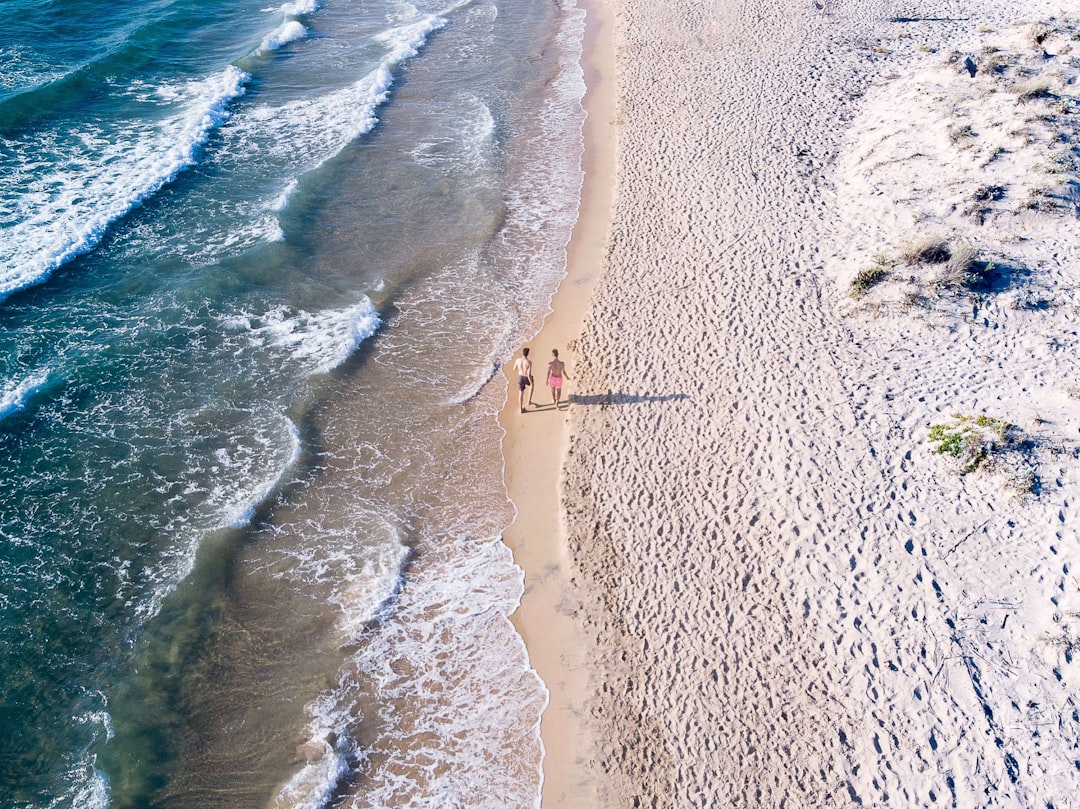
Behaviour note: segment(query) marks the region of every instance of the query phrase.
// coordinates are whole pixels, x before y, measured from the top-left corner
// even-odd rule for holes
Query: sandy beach
[[[620,0],[590,6],[586,183],[564,282],[534,347],[539,402],[550,348],[564,349],[571,376],[569,410],[517,412],[515,389],[502,416],[507,485],[519,515],[505,537],[526,574],[526,592],[515,622],[552,697],[544,718],[545,806],[1071,806],[1080,787],[1076,762],[1080,585],[1076,578],[1080,492],[1080,288],[1076,138],[1079,23],[1045,2],[816,2],[677,4]]]
[[[545,374],[554,348],[568,361],[567,397],[577,390],[572,348],[602,269],[610,220],[615,161],[613,5],[609,0],[597,0],[588,6],[583,65],[587,88],[583,164],[585,172],[579,217],[567,253],[567,274],[552,302],[552,311],[530,344],[536,385],[532,398],[536,406],[519,413],[517,386],[512,385],[499,421],[506,432],[503,443],[507,489],[517,509],[516,520],[503,537],[514,552],[515,561],[526,571],[526,590],[521,607],[511,618],[526,642],[531,661],[550,691],[550,700],[541,720],[541,735],[545,745],[543,805],[557,807],[596,806],[597,782],[591,766],[595,753],[592,727],[585,713],[585,702],[591,695],[586,640],[571,582],[571,566],[559,496],[561,468],[566,452],[571,404],[564,402],[560,411],[553,408]],[[509,380],[514,378],[510,363],[506,370]]]

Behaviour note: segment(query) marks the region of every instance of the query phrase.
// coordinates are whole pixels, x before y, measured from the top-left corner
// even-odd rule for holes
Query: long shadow
[[[974,292],[988,294],[1000,294],[1019,284],[1026,278],[1031,275],[1031,270],[1022,266],[1005,263],[998,263],[986,261],[975,262],[970,282],[968,286]]]
[[[934,17],[911,17],[895,16],[890,19],[891,22],[900,23],[931,22],[957,22],[970,20],[970,17],[962,18]]]
[[[690,395],[683,393],[656,395],[645,395],[622,393],[613,393],[609,392],[600,394],[571,394],[569,400],[571,404],[580,405],[594,405],[605,406],[675,401],[688,399]]]

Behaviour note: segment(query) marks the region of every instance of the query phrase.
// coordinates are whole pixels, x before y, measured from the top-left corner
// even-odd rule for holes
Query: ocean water
[[[523,576],[499,537],[514,515],[503,485],[496,414],[507,391],[497,367],[538,326],[561,274],[580,189],[583,10],[572,0],[296,0],[280,6],[246,0],[7,0],[0,44],[0,700],[0,805],[7,807],[500,807],[538,805],[542,754],[537,725],[547,695],[507,617],[521,598]]]

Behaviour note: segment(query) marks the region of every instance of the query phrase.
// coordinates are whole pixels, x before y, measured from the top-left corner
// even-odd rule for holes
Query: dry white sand
[[[590,648],[593,785],[602,806],[1071,806],[1080,802],[1080,715],[1077,704],[1078,582],[1078,312],[1075,171],[1066,165],[1032,181],[1028,154],[1058,123],[1031,121],[1032,139],[1011,135],[1013,116],[1036,117],[1029,104],[962,101],[975,82],[950,55],[954,48],[981,58],[985,36],[1019,49],[1014,21],[1047,19],[1058,7],[1044,2],[831,0],[620,0],[616,7],[618,174],[604,272],[570,361],[576,384],[561,491],[581,617]],[[954,245],[971,241],[1008,270],[943,280],[943,266],[896,264],[905,246],[924,235],[923,224]],[[991,434],[997,422],[952,422],[951,413],[1018,423],[978,470],[966,475],[928,439],[934,422]],[[850,280],[880,252],[889,275],[858,302],[848,295]],[[1066,71],[1053,74],[1054,116],[1075,123],[1077,90]],[[901,164],[869,157],[897,147],[897,158],[927,133],[938,153]],[[1056,69],[1070,65],[1067,36],[1044,59]],[[972,195],[984,185],[1009,188],[980,201]],[[989,139],[993,119],[1009,139]],[[921,83],[937,81],[943,102]]]

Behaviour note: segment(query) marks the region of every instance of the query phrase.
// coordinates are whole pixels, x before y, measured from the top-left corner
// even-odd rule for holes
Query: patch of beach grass
[[[1031,81],[1022,83],[1014,86],[1013,90],[1017,95],[1017,103],[1028,103],[1036,100],[1049,98],[1053,97],[1050,82],[1045,79],[1036,79]]]
[[[1000,185],[981,185],[973,193],[972,198],[977,201],[999,201],[1006,195],[1007,187]]]
[[[977,248],[968,243],[962,243],[950,252],[949,257],[932,283],[936,289],[969,289],[975,286],[987,270],[987,266],[979,262],[979,254]]]
[[[981,470],[1003,477],[1003,487],[1019,496],[1038,494],[1039,479],[1035,457],[1036,441],[1015,424],[984,414],[964,414],[954,413],[947,422],[930,425],[929,438],[936,454],[947,456],[955,461],[959,474],[964,476]]]
[[[927,236],[904,247],[900,255],[901,260],[908,264],[938,264],[946,262],[950,259],[952,252],[948,240],[937,236]]]
[[[856,298],[865,296],[872,287],[885,279],[888,275],[888,270],[884,267],[880,265],[875,265],[864,269],[857,273],[851,284],[849,292],[851,296]]]
[[[1063,625],[1061,632],[1046,635],[1046,640],[1050,645],[1061,649],[1067,663],[1072,663],[1073,658],[1080,649],[1080,637],[1073,635],[1068,625]],[[1060,622],[1062,617],[1055,615],[1054,618],[1056,622]]]
[[[948,135],[951,144],[955,145],[959,144],[964,145],[970,145],[970,141],[977,136],[970,124],[963,124],[950,128]]]
[[[1057,210],[1059,206],[1057,202],[1050,193],[1049,189],[1040,187],[1034,187],[1029,190],[1028,199],[1020,206],[1024,209],[1042,212],[1049,212]]]
[[[911,288],[904,291],[901,295],[899,302],[901,310],[906,311],[926,305],[926,298],[918,288]]]
[[[969,474],[986,464],[992,454],[1010,442],[1017,428],[1008,422],[982,414],[978,415],[953,414],[950,422],[930,425],[929,440],[935,444],[934,453],[946,455],[958,461],[961,476]]]

